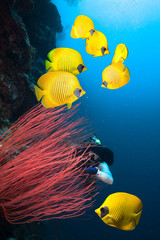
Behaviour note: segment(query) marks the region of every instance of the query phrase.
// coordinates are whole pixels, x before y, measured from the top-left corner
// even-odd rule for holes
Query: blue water
[[[114,183],[111,187],[104,184],[101,192],[96,198],[95,204],[93,208],[89,209],[84,218],[63,220],[56,222],[57,229],[60,238],[65,239],[87,240],[108,239],[138,240],[159,239],[160,193],[160,83],[160,63],[159,59],[160,53],[160,1],[129,1],[125,0],[113,1],[80,0],[77,5],[68,5],[66,1],[54,0],[60,14],[64,30],[62,34],[57,35],[57,47],[68,47],[73,48],[80,52],[88,70],[78,76],[81,86],[87,92],[80,100],[80,114],[92,121],[97,136],[101,139],[104,146],[108,147],[114,151],[114,164],[110,167],[114,178]],[[107,226],[100,219],[93,211],[101,205],[108,195],[120,191],[127,192],[137,196],[143,201],[143,211],[139,224],[134,231],[128,232]],[[110,54],[106,56],[94,58],[85,52],[85,41],[81,39],[72,39],[70,36],[71,27],[76,17],[81,14],[88,15],[94,22],[96,29],[104,33],[107,37]],[[110,64],[116,47],[120,43],[125,43],[129,51],[128,57],[124,63],[129,68],[131,75],[130,82],[122,88],[115,90],[110,90],[101,88],[103,69]],[[49,230],[46,234],[46,239],[52,239]]]

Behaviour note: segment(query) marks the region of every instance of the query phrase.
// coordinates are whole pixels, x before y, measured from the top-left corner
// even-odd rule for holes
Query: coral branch
[[[85,129],[84,124],[85,120],[82,118],[75,119],[76,107],[66,112],[65,107],[53,109],[46,109],[39,104],[25,114],[1,137],[0,158],[0,164],[1,168],[0,175],[1,182],[0,189],[0,204],[7,220],[11,223],[25,223],[35,221],[40,221],[55,218],[65,218],[74,217],[83,214],[86,209],[93,204],[89,195],[94,188],[94,181],[88,185],[84,184],[85,179],[81,177],[83,175],[84,163],[88,161],[88,157],[84,154],[76,154],[81,144],[82,146],[86,137],[88,137],[89,132]],[[72,139],[79,144],[71,145]]]

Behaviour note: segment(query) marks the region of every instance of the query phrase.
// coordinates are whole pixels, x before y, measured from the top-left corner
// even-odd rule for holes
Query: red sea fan
[[[75,154],[79,151],[80,143],[84,145],[83,141],[87,136],[87,132],[84,127],[84,118],[74,119],[76,108],[66,111],[64,107],[53,109],[46,109],[39,104],[25,114],[1,137],[0,158],[0,177],[1,181],[0,186],[0,205],[8,222],[13,223],[26,223],[34,221],[40,221],[55,218],[68,218],[78,216],[83,214],[87,208],[91,206],[92,202],[89,196],[90,192],[94,190],[94,182],[88,185],[84,184],[85,179],[81,177],[83,174],[84,162],[88,160],[86,154]],[[77,144],[71,144],[71,139],[79,143]]]

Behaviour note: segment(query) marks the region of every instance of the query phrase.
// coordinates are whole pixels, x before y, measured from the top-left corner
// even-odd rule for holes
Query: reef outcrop
[[[56,47],[56,33],[62,32],[62,28],[60,16],[56,7],[50,0],[7,0],[1,1],[0,8],[0,86],[0,134],[8,128],[10,124],[16,120],[21,115],[34,105],[36,104],[36,101],[33,87],[37,80],[44,72],[44,60],[48,52],[52,49]]]

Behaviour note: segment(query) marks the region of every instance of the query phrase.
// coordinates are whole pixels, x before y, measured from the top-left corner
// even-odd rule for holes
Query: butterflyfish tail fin
[[[40,89],[39,87],[35,85],[34,88],[35,90],[35,94],[38,101],[40,101],[44,95],[44,90]]]
[[[79,38],[77,35],[76,27],[73,25],[71,30],[71,34],[70,34],[72,38]]]

